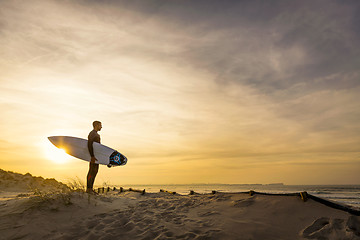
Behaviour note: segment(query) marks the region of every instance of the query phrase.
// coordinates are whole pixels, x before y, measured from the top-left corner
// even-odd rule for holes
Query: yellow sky
[[[314,53],[306,42],[286,43],[286,33],[297,26],[283,24],[279,19],[288,17],[274,13],[273,30],[263,42],[262,25],[252,25],[243,19],[232,19],[237,25],[218,26],[227,16],[215,15],[214,20],[205,17],[207,12],[199,12],[199,16],[187,15],[175,4],[159,6],[155,15],[150,8],[155,6],[123,6],[110,1],[106,3],[45,1],[38,0],[33,3],[10,1],[2,1],[0,40],[0,168],[23,173],[27,172],[64,181],[77,177],[85,179],[89,164],[78,159],[64,157],[61,164],[52,160],[51,153],[57,151],[47,139],[48,136],[63,135],[85,138],[92,129],[91,122],[99,119],[103,124],[101,135],[102,143],[126,155],[129,160],[127,166],[108,169],[101,165],[95,184],[106,182],[114,184],[222,183],[265,183],[282,182],[288,184],[360,184],[359,131],[359,70],[354,69],[314,70],[314,66],[334,64],[323,60],[326,51]],[[188,17],[194,18],[192,24],[185,21]],[[310,35],[320,43],[322,38]],[[302,69],[308,63],[308,73]]]

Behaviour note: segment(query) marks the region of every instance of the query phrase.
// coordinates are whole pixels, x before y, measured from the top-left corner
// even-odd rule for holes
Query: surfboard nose
[[[49,139],[49,140],[53,145],[58,146],[59,144],[59,142],[60,138],[56,136],[51,136],[47,138]]]

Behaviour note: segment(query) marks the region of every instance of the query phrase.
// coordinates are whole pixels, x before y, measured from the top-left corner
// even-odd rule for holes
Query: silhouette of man
[[[87,188],[86,192],[91,194],[95,194],[93,187],[95,179],[96,176],[98,171],[99,165],[95,156],[94,157],[93,142],[101,143],[100,142],[100,135],[97,133],[102,129],[102,125],[100,121],[94,121],[93,124],[93,130],[89,133],[88,138],[88,148],[91,158],[91,160],[89,164],[89,170],[87,176]]]

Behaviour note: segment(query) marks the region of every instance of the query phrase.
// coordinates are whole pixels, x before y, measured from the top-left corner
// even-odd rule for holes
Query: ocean
[[[259,184],[183,184],[185,185],[177,184],[172,184],[168,185],[137,185],[121,186],[127,188],[131,187],[137,189],[146,189],[146,192],[159,192],[160,189],[176,192],[180,194],[189,194],[190,190],[192,190],[198,193],[211,193],[212,191],[231,192],[243,192],[251,190],[267,193],[296,193],[305,191],[312,195],[345,205],[351,206],[360,209],[360,185],[294,185],[272,184],[265,185]]]

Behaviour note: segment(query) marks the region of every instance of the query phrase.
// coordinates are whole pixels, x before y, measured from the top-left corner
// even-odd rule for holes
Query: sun
[[[44,150],[46,158],[58,164],[63,164],[67,162],[72,157],[66,153],[65,149],[59,149],[49,142],[48,142],[44,148]]]

